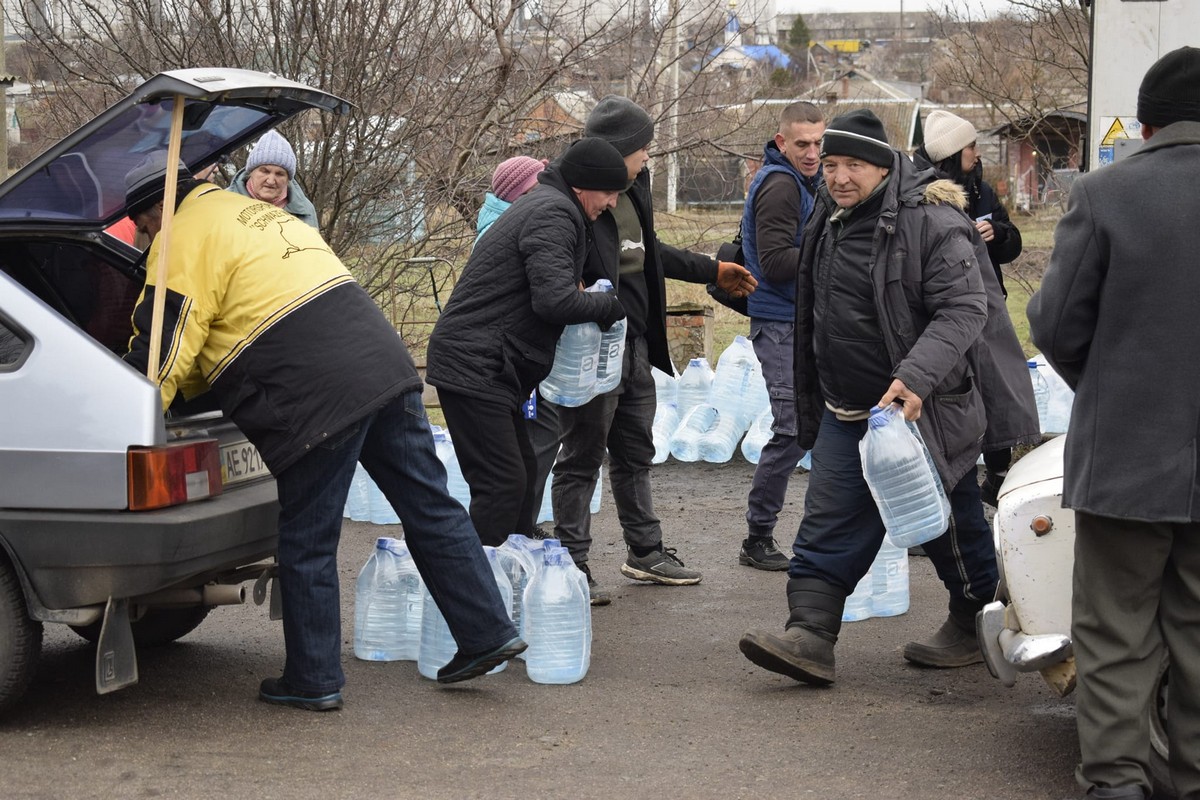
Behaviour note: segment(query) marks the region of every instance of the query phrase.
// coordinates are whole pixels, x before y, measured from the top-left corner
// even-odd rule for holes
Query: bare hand
[[[718,268],[717,285],[733,297],[744,297],[752,293],[757,285],[757,281],[745,267],[734,262],[718,261]]]
[[[995,237],[995,232],[990,220],[980,220],[975,223],[978,231],[985,242],[991,242]]]
[[[892,403],[900,403],[905,419],[909,421],[917,421],[920,417],[923,403],[921,398],[910,390],[899,378],[893,380],[888,389],[877,404],[881,408],[885,408]]]

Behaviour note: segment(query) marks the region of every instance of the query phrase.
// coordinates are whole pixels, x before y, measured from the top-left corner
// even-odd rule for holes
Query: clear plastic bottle
[[[886,535],[872,567],[872,615],[881,617],[894,616],[906,613],[909,608],[909,577],[908,552],[906,548],[897,547]]]
[[[699,445],[700,460],[711,463],[725,463],[731,460],[732,456],[745,432],[746,427],[735,414],[718,411],[718,417],[715,424],[706,432],[702,435]]]
[[[451,496],[461,504],[465,509],[469,509],[471,500],[470,489],[462,473],[454,448],[452,438],[448,431],[435,427],[434,432],[435,452],[446,470],[447,476],[447,489]]]
[[[798,463],[798,467],[808,471],[812,471],[812,451],[807,451]]]
[[[511,553],[507,552],[501,555],[497,548],[485,545],[483,548],[486,554],[504,606],[509,617],[516,624],[514,617],[514,591],[513,584],[509,577],[505,561],[511,558]],[[503,671],[507,665],[507,661],[503,661],[486,674],[494,674]]]
[[[661,405],[665,403],[677,404],[678,386],[677,378],[673,375],[669,375],[656,367],[652,367],[651,372],[655,383],[656,397],[657,404]]]
[[[679,423],[679,411],[674,401],[669,402],[659,402],[656,407],[656,411],[652,429],[652,433],[655,452],[652,460],[652,464],[660,464],[665,462],[670,454],[670,440]]]
[[[576,407],[586,403],[597,395],[597,378],[602,334],[597,323],[587,322],[565,326],[557,344],[551,372],[539,385],[539,391],[543,398],[561,406]],[[600,283],[611,285],[608,281],[599,281],[585,291],[591,292],[605,291]],[[618,362],[618,381],[620,367]]]
[[[356,584],[354,639],[354,653],[359,659],[376,661],[417,660],[420,641],[423,584],[407,546],[402,540],[386,537],[377,538],[375,549],[360,572]]]
[[[736,426],[744,422],[748,426],[752,418],[748,413],[747,404],[753,391],[753,379],[759,363],[750,342],[745,336],[738,335],[719,357],[710,389],[708,402],[719,410],[723,418],[727,419]]]
[[[532,681],[544,684],[567,684],[577,682],[585,676],[590,665],[591,637],[590,600],[585,575],[576,568],[563,547],[544,550],[542,569],[535,574],[526,589],[524,608],[528,650],[526,654],[526,673]]]
[[[700,459],[700,445],[702,437],[717,424],[719,413],[712,405],[703,404],[694,407],[682,419],[670,441],[670,452],[678,461],[693,462]]]
[[[524,590],[536,569],[533,556],[529,549],[514,541],[514,537],[527,538],[518,534],[511,534],[506,541],[496,548],[496,554],[509,580],[512,593],[512,608],[511,617],[520,634],[524,636],[523,605]]]
[[[872,595],[874,564],[856,585],[854,590],[847,598],[843,609],[842,622],[860,621],[872,617]]]
[[[1030,374],[1041,432],[1048,433],[1050,392],[1050,385],[1039,369],[1039,364],[1035,359],[1027,362]]]
[[[755,464],[759,462],[762,449],[772,436],[773,416],[769,407],[765,411],[761,412],[754,420],[742,441],[741,452],[748,462]]]
[[[898,406],[893,404],[886,409],[872,409],[867,433],[860,442],[859,447],[864,477],[879,510],[888,534],[894,544],[905,548],[924,543],[944,533],[949,521],[949,504],[924,445],[912,429],[907,426]]]
[[[596,377],[595,394],[602,394],[613,390],[620,384],[626,339],[627,322],[624,318],[616,322],[606,331],[602,331],[599,344]],[[599,291],[611,293],[614,289],[608,280],[602,279],[595,284]]]
[[[357,464],[348,495],[344,512],[344,516],[354,521],[369,521],[368,496],[368,485],[369,477],[361,464]]]
[[[690,411],[697,406],[708,403],[708,399],[714,375],[713,371],[705,358],[693,358],[680,376],[677,383],[677,405],[681,419],[685,418]]]
[[[366,478],[367,494],[368,522],[379,525],[388,525],[399,524],[399,517],[391,504],[374,481],[368,474]]]
[[[457,644],[439,608],[426,587],[423,588],[420,646],[417,661],[418,672],[421,676],[436,681],[438,671],[451,660],[457,651]]]

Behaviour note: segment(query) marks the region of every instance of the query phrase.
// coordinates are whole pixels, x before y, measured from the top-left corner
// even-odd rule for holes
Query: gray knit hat
[[[1142,124],[1157,127],[1164,127],[1178,121],[1200,121],[1200,49],[1186,46],[1169,52],[1152,65],[1143,78],[1139,89],[1137,103],[1137,118]]]
[[[637,104],[627,98],[615,95],[610,95],[603,98],[588,116],[585,126],[585,136],[602,138],[614,146],[623,158],[647,146],[653,137],[654,123],[649,114]]]
[[[261,136],[249,154],[246,164],[246,171],[249,172],[262,165],[273,165],[278,166],[286,170],[290,179],[294,179],[296,167],[296,157],[293,149],[284,137],[274,130],[270,130]]]
[[[167,154],[164,149],[148,153],[138,164],[128,171],[125,177],[127,214],[132,218],[161,200],[165,191]],[[191,174],[182,160],[177,162],[177,179],[181,181],[191,178]]]
[[[886,131],[883,124],[875,114],[868,109],[859,109],[839,116],[830,122],[822,139],[820,156],[835,155],[852,157],[882,167],[892,167],[894,152],[888,143]]]
[[[601,138],[591,137],[578,140],[570,145],[557,162],[558,171],[569,186],[577,189],[607,191],[624,191],[629,185],[628,171],[624,159],[616,148]]]

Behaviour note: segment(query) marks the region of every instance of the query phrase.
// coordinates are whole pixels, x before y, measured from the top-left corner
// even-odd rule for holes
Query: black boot
[[[782,636],[752,629],[739,640],[739,648],[747,658],[760,667],[812,685],[828,685],[834,681],[835,673],[834,647],[841,625],[841,618],[846,596],[845,591],[817,579],[801,578],[788,580],[789,618]]]
[[[974,615],[970,610],[956,609],[952,607],[950,614],[937,632],[928,639],[920,642],[908,642],[903,649],[903,657],[908,661],[935,668],[953,668],[962,667],[982,662],[983,658],[975,630]]]

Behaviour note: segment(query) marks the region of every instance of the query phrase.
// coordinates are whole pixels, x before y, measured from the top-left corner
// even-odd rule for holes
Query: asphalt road
[[[609,495],[594,523],[593,573],[615,594],[612,606],[594,609],[593,661],[587,678],[570,687],[532,684],[518,663],[500,674],[445,688],[419,677],[414,663],[363,663],[352,656],[353,582],[377,535],[398,535],[398,528],[346,522],[340,552],[347,687],[343,712],[316,714],[263,705],[255,699],[260,678],[278,674],[283,662],[282,629],[258,606],[217,608],[201,628],[176,644],[140,654],[140,684],[104,697],[93,691],[93,650],[64,627],[48,627],[41,671],[25,702],[0,721],[0,798],[242,798],[293,800],[348,798],[919,798],[923,800],[1057,800],[1081,796],[1072,775],[1078,757],[1073,702],[1057,698],[1037,675],[1022,676],[1011,690],[994,681],[982,665],[947,671],[915,668],[898,654],[905,641],[933,632],[944,618],[946,596],[926,559],[912,558],[912,609],[904,616],[846,624],[837,649],[837,683],[814,689],[756,668],[740,655],[736,640],[747,627],[781,627],[786,615],[785,575],[739,567],[736,559],[751,468],[737,456],[729,465],[668,464],[655,468],[655,499],[671,547],[706,576],[699,586],[672,588],[633,584],[616,571],[625,555]],[[789,545],[801,512],[805,477],[798,472],[779,530]]]

